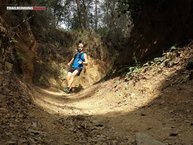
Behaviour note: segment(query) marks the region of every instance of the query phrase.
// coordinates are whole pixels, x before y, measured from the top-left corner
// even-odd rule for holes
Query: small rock
[[[95,129],[100,129],[100,130],[104,129],[104,125],[100,124],[96,124],[98,125],[95,125]]]
[[[28,129],[29,132],[35,135],[46,135],[46,133],[44,132],[32,129]]]
[[[185,123],[190,123],[190,121],[188,120],[184,120]]]
[[[126,91],[128,89],[128,85],[126,83],[125,88]]]
[[[179,135],[178,134],[178,133],[170,133],[169,137],[170,136],[174,137]]]
[[[152,137],[146,134],[142,133],[136,133],[136,141],[137,145],[165,145],[165,144],[161,142],[156,140]]]
[[[32,126],[36,128],[38,126],[37,123],[38,122],[32,122]]]
[[[175,110],[170,110],[169,113],[173,113],[174,111]]]
[[[166,101],[162,101],[161,100],[160,105],[163,105],[165,102]]]
[[[29,137],[30,142],[33,144],[37,144],[37,140],[31,137]]]
[[[5,108],[0,108],[0,112],[3,113],[7,113],[9,111]]]
[[[186,112],[189,113],[192,111],[188,109],[187,108]]]
[[[142,113],[141,112],[141,116],[146,116],[146,114]]]
[[[117,145],[119,143],[115,140],[113,140],[112,143],[112,145]]]
[[[15,141],[9,141],[5,144],[10,145],[17,145],[17,142]]]
[[[170,118],[169,121],[176,121],[174,118]]]

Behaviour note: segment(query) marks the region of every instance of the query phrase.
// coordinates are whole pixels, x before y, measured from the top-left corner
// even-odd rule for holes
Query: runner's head
[[[84,47],[83,43],[79,43],[78,45],[78,49],[76,49],[80,52],[83,51],[83,47]]]

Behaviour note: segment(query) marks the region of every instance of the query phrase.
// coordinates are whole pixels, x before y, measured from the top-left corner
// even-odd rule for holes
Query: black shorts
[[[77,75],[79,76],[82,70],[82,68],[74,68],[72,67],[67,71],[72,73],[76,70],[78,70],[78,74]]]

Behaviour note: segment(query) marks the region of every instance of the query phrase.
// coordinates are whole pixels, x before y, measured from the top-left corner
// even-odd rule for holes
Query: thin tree
[[[99,29],[98,28],[98,0],[95,0],[95,30]]]
[[[82,20],[81,7],[80,0],[76,0],[77,8],[77,13],[79,21],[79,25],[80,29],[84,29],[83,23]]]

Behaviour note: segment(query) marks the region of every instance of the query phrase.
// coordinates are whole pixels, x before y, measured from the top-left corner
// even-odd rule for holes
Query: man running
[[[72,84],[74,80],[74,77],[78,75],[80,75],[81,72],[85,64],[86,66],[88,63],[87,56],[83,49],[84,47],[83,43],[80,41],[78,45],[77,51],[73,58],[71,60],[68,64],[69,67],[70,65],[70,69],[69,70],[66,78],[67,82],[67,86],[64,90],[64,92],[69,93],[71,92],[72,88]]]

